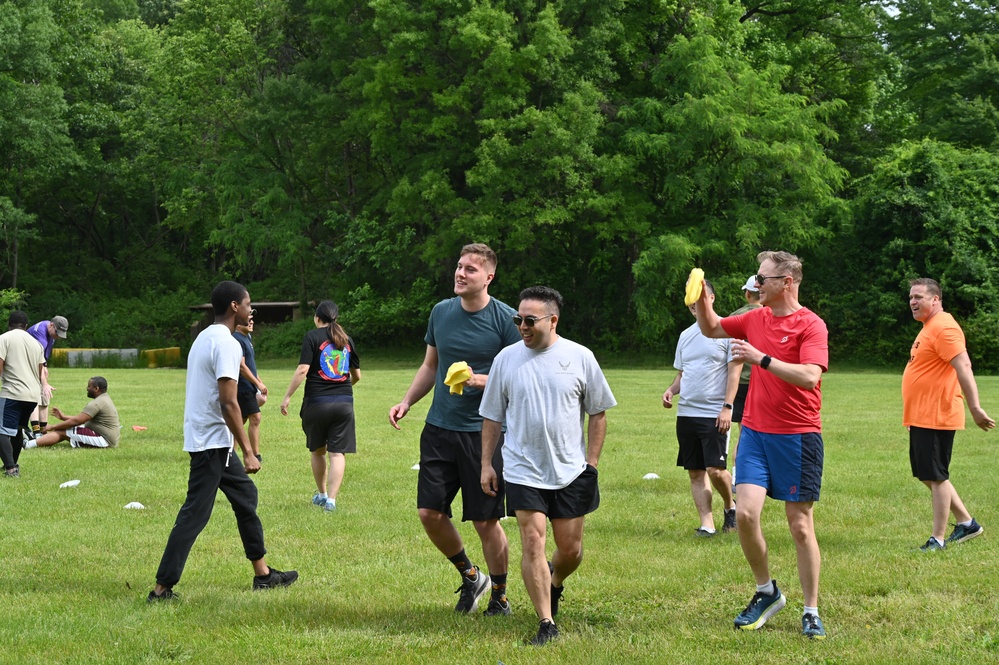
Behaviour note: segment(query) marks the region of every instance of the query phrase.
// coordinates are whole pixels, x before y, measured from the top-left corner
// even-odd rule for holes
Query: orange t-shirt
[[[940,430],[964,430],[965,418],[965,408],[956,371],[949,362],[966,350],[965,337],[961,328],[950,313],[941,311],[924,323],[911,348],[910,357],[902,378],[903,425]]]

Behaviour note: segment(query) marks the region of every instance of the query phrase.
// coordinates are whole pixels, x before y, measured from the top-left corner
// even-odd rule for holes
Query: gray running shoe
[[[472,566],[475,573],[475,577],[471,577],[467,575],[463,575],[462,585],[454,592],[461,594],[454,611],[458,613],[467,614],[477,611],[479,601],[491,588],[490,577],[482,572],[479,568]]]

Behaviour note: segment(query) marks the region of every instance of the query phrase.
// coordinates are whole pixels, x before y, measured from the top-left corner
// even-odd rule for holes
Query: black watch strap
[[[722,408],[725,409],[734,409],[734,405],[730,403],[723,403]]]
[[[767,370],[772,360],[771,356],[767,355],[764,355],[760,362],[760,367]]]

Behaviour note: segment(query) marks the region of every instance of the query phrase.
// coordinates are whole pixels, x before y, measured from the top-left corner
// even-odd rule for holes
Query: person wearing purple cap
[[[50,320],[40,321],[26,330],[42,346],[45,360],[44,372],[46,382],[48,377],[48,363],[57,337],[66,339],[68,331],[68,320],[62,316],[55,316]],[[39,403],[31,415],[30,426],[30,432],[26,432],[26,436],[33,438],[40,436],[43,430],[48,424],[47,420],[48,416],[49,398],[44,393]]]

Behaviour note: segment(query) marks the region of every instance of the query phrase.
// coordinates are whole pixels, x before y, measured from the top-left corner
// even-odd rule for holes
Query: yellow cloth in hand
[[[704,276],[704,271],[699,268],[693,268],[689,275],[685,290],[685,305],[689,307],[700,298],[702,292]]]
[[[467,380],[471,378],[472,372],[466,361],[459,361],[452,364],[448,369],[444,383],[450,387],[450,393],[455,394],[462,395],[464,384]]]

